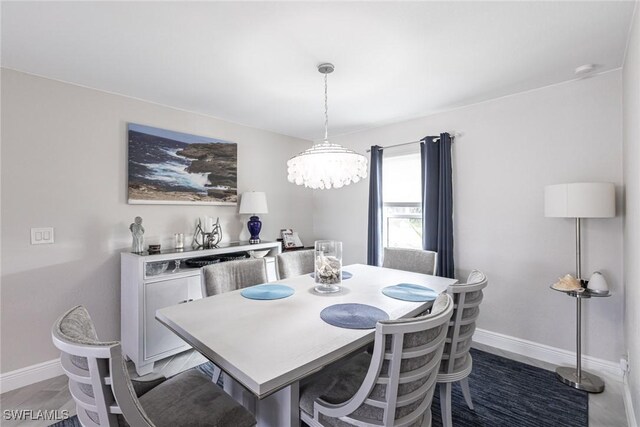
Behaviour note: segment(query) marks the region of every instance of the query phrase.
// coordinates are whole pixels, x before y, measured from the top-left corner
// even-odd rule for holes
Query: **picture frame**
[[[303,247],[303,244],[297,232],[295,232],[291,229],[281,229],[281,235],[283,243],[283,248],[286,249],[296,248]]]
[[[129,122],[127,126],[128,146],[128,204],[220,205],[233,207],[238,203],[237,180],[237,144],[229,141],[179,132]]]

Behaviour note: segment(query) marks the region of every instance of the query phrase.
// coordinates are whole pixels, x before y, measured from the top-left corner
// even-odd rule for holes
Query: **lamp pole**
[[[560,381],[574,388],[592,393],[601,393],[604,389],[604,383],[601,378],[591,373],[582,371],[581,360],[581,306],[583,298],[591,298],[591,293],[587,288],[580,292],[572,292],[568,294],[576,298],[576,368],[568,367],[558,367],[556,370],[556,375]],[[576,277],[582,286],[585,284],[581,277],[581,218],[576,216]]]

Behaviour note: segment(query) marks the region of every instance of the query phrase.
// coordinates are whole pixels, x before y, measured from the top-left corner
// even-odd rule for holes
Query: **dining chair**
[[[247,427],[256,425],[256,419],[244,408],[236,402],[199,370],[193,369],[181,373],[169,379],[157,377],[147,381],[131,380],[122,356],[121,344],[117,341],[99,341],[94,325],[86,309],[80,305],[68,311],[57,320],[52,329],[52,341],[61,352],[61,365],[69,380],[69,388],[76,405],[78,419],[84,427],[110,426],[157,427],[184,425],[238,426]]]
[[[267,275],[266,262],[264,258],[257,258],[222,262],[206,266],[202,268],[202,292],[203,298],[248,287],[259,284],[266,283],[268,279]]]
[[[472,370],[472,357],[469,351],[472,343],[472,339],[476,326],[476,321],[479,315],[479,306],[483,298],[483,289],[488,285],[488,280],[484,273],[474,269],[468,277],[466,283],[450,285],[446,291],[453,298],[454,304],[453,314],[449,326],[441,364],[437,379],[439,389],[442,420],[443,427],[452,427],[451,391],[453,382],[459,382],[465,400],[469,408],[474,410],[468,382],[468,377]]]
[[[447,327],[453,311],[453,301],[449,295],[443,294],[435,300],[431,314],[415,318],[381,321],[376,324],[374,347],[372,354],[362,352],[344,362],[335,364],[318,373],[309,381],[300,385],[300,415],[302,420],[312,427],[327,426],[431,426],[431,405],[438,371],[447,333]]]
[[[282,253],[277,255],[276,260],[278,271],[278,275],[279,279],[284,279],[291,277],[307,274],[314,272],[314,249],[310,250],[301,250]]]
[[[253,259],[248,259],[229,261],[208,265],[202,268],[202,280],[201,285],[203,298],[204,298],[268,282],[266,263],[265,258],[257,258]],[[222,372],[220,368],[214,364],[213,369],[212,381],[217,384]]]
[[[437,260],[437,252],[415,249],[393,248],[384,248],[383,267],[419,273],[431,275],[435,275]]]

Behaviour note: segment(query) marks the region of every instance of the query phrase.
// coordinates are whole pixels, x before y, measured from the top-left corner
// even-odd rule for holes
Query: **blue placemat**
[[[353,274],[347,271],[343,271],[342,274],[342,279],[345,280],[352,278]],[[315,273],[314,272],[309,274],[313,278],[315,278]]]
[[[277,284],[264,284],[262,285],[258,285],[246,288],[241,291],[242,296],[249,299],[262,300],[270,300],[286,298],[294,294],[294,289],[288,286]]]
[[[375,328],[377,322],[381,320],[385,320],[389,319],[388,314],[384,311],[373,306],[355,303],[347,303],[345,304],[338,304],[330,306],[322,310],[320,314],[321,319],[327,323],[338,327],[352,329],[370,329]]]
[[[438,294],[437,292],[427,287],[408,283],[401,283],[396,285],[383,288],[382,293],[387,296],[397,299],[406,301],[419,302],[433,301],[437,298]]]

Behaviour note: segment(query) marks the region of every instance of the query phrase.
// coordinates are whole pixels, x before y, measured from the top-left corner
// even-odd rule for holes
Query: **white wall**
[[[58,357],[49,335],[52,322],[67,309],[77,304],[85,304],[95,320],[100,337],[106,339],[118,338],[120,325],[119,294],[119,252],[130,248],[131,239],[128,227],[136,215],[144,218],[146,244],[158,242],[170,248],[174,232],[192,234],[195,219],[206,214],[221,217],[225,241],[237,240],[241,231],[246,234],[246,218],[240,219],[236,207],[133,205],[126,204],[126,122],[135,122],[178,131],[220,138],[238,143],[238,191],[263,190],[267,192],[270,214],[261,215],[264,224],[261,238],[274,241],[282,227],[297,229],[305,242],[312,242],[312,196],[310,191],[287,183],[285,160],[308,146],[305,141],[243,126],[208,117],[7,70],[2,70],[2,239],[1,328],[2,339],[1,371],[6,372]],[[55,245],[30,246],[30,227],[51,226],[55,228]]]
[[[383,146],[412,141],[444,131],[460,131],[464,134],[454,142],[454,169],[455,251],[457,271],[462,278],[473,268],[485,271],[490,279],[479,322],[481,328],[575,352],[575,300],[548,288],[559,276],[575,271],[575,245],[574,222],[569,219],[545,218],[543,212],[543,187],[548,184],[576,181],[606,181],[615,182],[621,195],[622,173],[621,74],[619,70],[588,79],[565,83],[380,128],[332,138],[336,142],[363,152],[374,143]],[[584,305],[584,354],[616,362],[624,351],[622,327],[623,288],[622,281],[622,217],[612,219],[584,221],[583,271],[589,273],[599,269],[609,281],[613,294],[610,298],[587,301]],[[338,191],[315,191],[314,230],[317,237],[343,240],[345,263],[366,262],[368,180]]]
[[[640,322],[640,200],[640,16],[640,12],[636,11],[631,36],[629,43],[623,72],[624,144],[624,174],[626,201],[626,213],[624,223],[624,270],[625,292],[625,334],[630,366],[628,381],[635,412],[635,419],[640,421],[640,333],[638,329]]]

